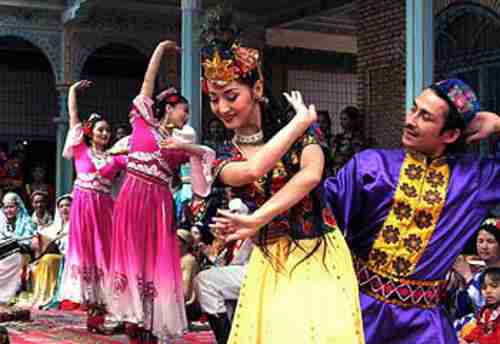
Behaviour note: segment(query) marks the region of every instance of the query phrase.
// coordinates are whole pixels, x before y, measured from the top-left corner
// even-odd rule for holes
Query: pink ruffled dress
[[[74,183],[69,228],[69,239],[68,250],[65,257],[65,265],[61,283],[62,289],[59,300],[68,300],[90,305],[96,304],[103,305],[106,300],[104,275],[108,274],[110,261],[112,232],[112,218],[114,202],[111,196],[111,188],[113,179],[119,171],[126,167],[127,158],[123,155],[115,156],[96,156],[88,146],[84,143],[82,126],[80,124],[69,130],[63,154],[66,159],[74,158],[77,177]]]
[[[113,219],[113,245],[111,263],[111,278],[112,296],[109,309],[115,319],[136,324],[153,333],[162,342],[182,336],[187,327],[185,311],[179,247],[177,242],[172,191],[172,178],[178,171],[181,164],[188,162],[190,158],[184,151],[177,149],[159,149],[159,142],[164,138],[159,131],[159,122],[154,118],[152,108],[153,102],[150,98],[140,95],[134,100],[131,113],[133,130],[129,143],[130,148],[125,179],[116,201]],[[210,164],[216,154],[207,148],[207,154],[201,159],[190,159],[193,168],[192,183],[194,192],[203,196],[207,193],[209,188],[206,184],[201,188],[197,182],[210,174]]]

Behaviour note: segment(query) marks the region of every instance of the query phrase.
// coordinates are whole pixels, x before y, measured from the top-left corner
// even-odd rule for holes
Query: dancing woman
[[[184,127],[187,121],[189,108],[187,100],[181,95],[171,90],[162,93],[153,100],[154,84],[164,52],[178,49],[174,42],[164,41],[159,44],[151,57],[140,93],[134,100],[130,115],[133,129],[129,142],[129,157],[125,179],[116,201],[113,222],[113,239],[111,271],[112,285],[111,314],[119,321],[127,321],[127,332],[131,338],[131,342],[154,343],[158,339],[163,342],[182,335],[187,327],[185,311],[179,249],[176,240],[176,233],[174,223],[174,207],[171,189],[174,176],[180,165],[191,160],[193,171],[192,179],[193,191],[203,197],[207,192],[207,184],[203,176],[203,166],[201,158],[209,163],[209,155],[214,155],[213,151],[191,143],[193,138]]]
[[[67,293],[60,296],[61,300],[69,300],[83,303],[88,309],[87,328],[92,331],[99,329],[104,321],[105,305],[105,294],[104,277],[108,271],[111,250],[113,201],[111,194],[112,181],[120,169],[124,168],[126,161],[126,157],[122,155],[117,156],[108,154],[106,150],[111,138],[110,125],[99,115],[93,114],[82,124],[79,116],[77,104],[77,93],[90,87],[92,83],[84,79],[70,86],[68,102],[70,127],[63,152],[63,156],[68,159],[73,158],[77,175],[73,190],[73,201],[71,205],[69,241],[62,282]],[[72,295],[73,288],[68,288],[69,284],[81,289],[81,295]]]
[[[349,250],[329,210],[322,201],[325,156],[322,135],[316,124],[307,129],[317,116],[313,105],[306,108],[298,91],[285,95],[297,114],[290,121],[283,110],[264,97],[264,82],[261,71],[259,51],[241,45],[230,23],[218,22],[217,18],[227,19],[231,16],[220,14],[211,22],[219,24],[210,27],[202,53],[204,72],[204,86],[208,94],[212,111],[235,135],[230,143],[218,149],[214,172],[216,183],[231,187],[235,196],[256,209],[251,215],[243,215],[221,210],[212,227],[214,231],[230,240],[253,238],[259,248],[253,250],[241,287],[239,299],[230,334],[229,343],[343,343],[358,344],[364,341],[356,279]],[[226,322],[225,314],[217,314],[218,322]],[[224,333],[219,333],[217,342],[224,343]],[[215,328],[227,328],[222,323]]]

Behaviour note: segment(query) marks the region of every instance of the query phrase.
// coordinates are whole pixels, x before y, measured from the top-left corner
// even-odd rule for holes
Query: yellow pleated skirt
[[[333,231],[326,236],[326,252],[323,246],[305,261],[296,266],[305,255],[304,251],[294,247],[289,238],[281,238],[278,242],[268,246],[270,252],[280,264],[274,264],[281,267],[278,272],[265,257],[259,248],[254,249],[242,284],[237,308],[234,317],[229,342],[231,344],[295,344],[333,343],[338,344],[364,344],[364,338],[357,282],[349,249],[340,231]],[[317,243],[315,239],[300,240],[300,245],[308,251]]]
[[[33,307],[38,307],[46,305],[51,302],[55,292],[57,284],[59,270],[61,267],[62,255],[56,254],[46,254],[37,262],[31,276],[32,282],[32,287],[30,291],[20,294],[15,301],[17,306],[26,307],[28,306]]]

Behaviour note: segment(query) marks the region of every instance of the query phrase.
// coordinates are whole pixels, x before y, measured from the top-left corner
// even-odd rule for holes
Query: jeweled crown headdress
[[[234,23],[234,15],[230,8],[226,5],[220,5],[207,11],[201,33],[201,58],[203,70],[203,85],[205,91],[207,82],[211,83],[219,87],[222,87],[235,80],[245,77],[255,70],[260,74],[260,55],[258,50],[253,48],[243,47],[239,39],[240,31]]]

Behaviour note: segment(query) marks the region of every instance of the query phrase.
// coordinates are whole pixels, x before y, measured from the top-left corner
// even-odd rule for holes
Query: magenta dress
[[[69,227],[69,239],[68,250],[65,257],[65,266],[62,279],[63,290],[60,296],[60,300],[69,300],[89,305],[96,304],[103,305],[106,300],[104,276],[108,273],[111,251],[113,200],[111,196],[111,189],[112,181],[118,172],[126,167],[126,156],[110,156],[98,157],[93,154],[91,149],[84,143],[82,126],[80,124],[69,130],[63,154],[65,158],[74,158],[77,177],[74,184]]]
[[[180,263],[180,253],[176,238],[173,199],[171,189],[172,178],[182,164],[190,159],[183,151],[175,149],[159,149],[159,141],[163,138],[158,130],[159,122],[154,118],[152,108],[153,102],[150,98],[140,95],[134,100],[131,115],[133,131],[131,135],[126,177],[116,201],[113,219],[113,245],[111,263],[111,274],[112,298],[110,302],[110,311],[117,320],[134,323],[152,332],[162,342],[181,336],[187,328]]]

